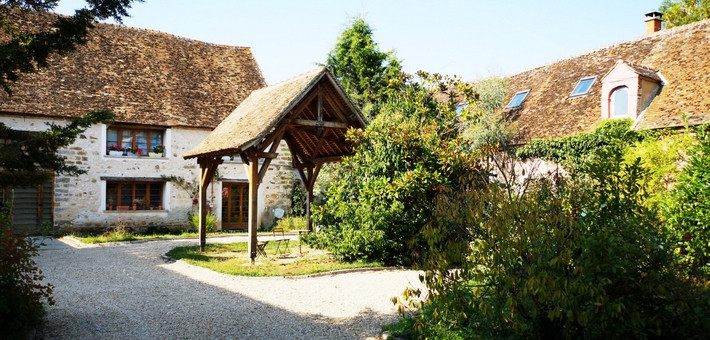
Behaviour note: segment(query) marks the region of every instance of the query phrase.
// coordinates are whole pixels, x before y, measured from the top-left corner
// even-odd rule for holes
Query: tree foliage
[[[79,135],[88,127],[96,123],[109,121],[114,118],[114,114],[109,111],[97,111],[76,119],[64,126],[48,123],[49,129],[45,131],[20,131],[12,129],[0,122],[0,135],[7,141],[0,145],[0,167],[3,171],[3,176],[0,176],[0,186],[25,187],[41,184],[51,177],[51,172],[73,176],[83,174],[87,171],[75,165],[67,164],[64,157],[57,154],[57,150],[73,143]]]
[[[459,137],[458,120],[455,110],[458,96],[471,96],[470,86],[454,80],[421,73],[420,80],[409,80],[404,91],[393,96],[382,108],[382,113],[364,130],[352,130],[348,136],[355,143],[355,155],[345,159],[339,169],[339,175],[327,190],[324,204],[315,208],[315,218],[318,224],[323,226],[316,241],[317,245],[328,248],[341,259],[350,261],[359,260],[378,261],[389,265],[410,263],[412,253],[417,252],[421,245],[420,229],[431,221],[433,201],[441,187],[457,183],[457,178],[477,171],[474,158],[464,152],[464,145]],[[446,93],[448,100],[439,100],[440,93]]]
[[[678,254],[680,262],[687,267],[690,274],[694,276],[700,276],[704,278],[710,278],[710,220],[710,134],[706,125],[697,129],[699,143],[690,151],[691,159],[680,175],[677,183],[671,193],[671,198],[667,203],[665,213],[674,231],[674,239],[681,243]]]
[[[509,195],[510,183],[483,186],[478,190],[443,190],[436,201],[435,218],[422,232],[428,247],[416,261],[426,273],[421,277],[427,287],[427,299],[422,312],[407,322],[418,331],[416,337],[559,338],[652,338],[673,337],[698,338],[710,331],[710,321],[706,316],[710,295],[705,286],[686,279],[673,260],[674,241],[655,214],[642,204],[646,196],[642,178],[646,174],[638,162],[625,163],[620,148],[598,148],[565,178],[557,177],[535,181],[523,195]],[[409,290],[401,302],[426,292]]]
[[[663,17],[668,28],[679,26],[699,21],[710,18],[710,0],[664,0],[658,10],[663,13]]]
[[[400,61],[395,58],[393,51],[382,52],[372,37],[373,31],[363,18],[359,17],[354,19],[350,27],[342,32],[333,50],[328,54],[325,66],[331,70],[349,95],[359,107],[363,107],[363,112],[371,117],[375,116],[380,105],[384,103],[391,95],[399,89],[402,82],[402,74]]]

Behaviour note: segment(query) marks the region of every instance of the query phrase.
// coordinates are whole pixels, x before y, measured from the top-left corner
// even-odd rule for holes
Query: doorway
[[[248,229],[249,191],[248,182],[225,182],[222,186],[222,229],[228,230],[241,229]]]

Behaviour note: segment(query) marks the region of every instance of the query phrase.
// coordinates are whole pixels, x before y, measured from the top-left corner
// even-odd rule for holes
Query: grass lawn
[[[198,246],[176,247],[166,254],[172,258],[179,259],[191,264],[207,268],[222,273],[243,276],[297,276],[337,270],[358,268],[381,267],[380,263],[342,263],[337,261],[328,253],[310,248],[302,244],[303,255],[298,253],[298,240],[291,240],[290,245],[291,253],[275,255],[276,245],[273,241],[266,245],[267,258],[259,257],[252,266],[247,253],[248,244],[243,242],[228,244],[207,244],[204,252],[200,252]]]
[[[195,232],[167,233],[142,234],[118,230],[119,231],[113,230],[100,235],[88,235],[72,234],[71,236],[87,244],[92,244],[129,241],[144,240],[173,239],[182,238],[198,238],[199,234]],[[212,232],[207,234],[207,237],[233,235],[246,234],[246,231],[242,232]],[[272,235],[272,232],[259,232],[258,235]]]

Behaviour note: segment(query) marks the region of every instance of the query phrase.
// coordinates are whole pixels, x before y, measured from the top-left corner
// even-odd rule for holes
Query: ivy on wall
[[[621,149],[634,143],[642,140],[647,136],[656,132],[630,130],[633,122],[630,118],[621,120],[609,120],[605,121],[597,128],[593,131],[558,138],[546,139],[534,139],[516,152],[518,157],[522,159],[539,158],[564,165],[568,165],[579,164],[586,160],[595,150],[606,149],[610,147]]]

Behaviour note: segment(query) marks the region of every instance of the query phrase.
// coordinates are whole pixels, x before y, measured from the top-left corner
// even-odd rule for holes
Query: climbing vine
[[[518,150],[517,155],[522,159],[539,158],[564,165],[579,164],[581,163],[597,150],[604,149],[611,147],[616,148],[623,148],[641,140],[654,132],[641,132],[630,129],[633,122],[629,119],[622,120],[610,120],[602,122],[602,124],[592,132],[576,134],[559,138],[545,139],[534,139],[523,147]]]

